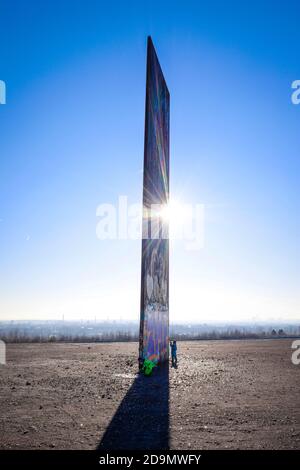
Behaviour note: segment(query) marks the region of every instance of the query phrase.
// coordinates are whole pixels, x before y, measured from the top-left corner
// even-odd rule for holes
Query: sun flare
[[[178,229],[176,228],[183,226],[190,217],[191,213],[189,205],[183,203],[177,200],[171,199],[168,204],[164,205],[160,212],[160,216],[164,221],[169,223],[170,230]]]

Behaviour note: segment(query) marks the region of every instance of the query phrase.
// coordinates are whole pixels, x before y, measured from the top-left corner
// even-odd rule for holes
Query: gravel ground
[[[199,449],[300,449],[300,367],[291,363],[291,340],[282,340],[178,342],[178,368],[161,367],[154,370],[153,376],[148,378],[137,374],[137,343],[82,344],[19,344],[7,346],[7,366],[0,366],[0,449],[92,449],[96,448]]]

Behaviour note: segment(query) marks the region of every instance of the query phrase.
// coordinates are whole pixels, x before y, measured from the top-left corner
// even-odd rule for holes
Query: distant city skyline
[[[141,249],[141,240],[98,240],[97,235],[97,208],[105,202],[116,206],[120,195],[126,195],[130,205],[142,200],[142,179],[147,35],[152,35],[171,94],[170,200],[204,207],[204,246],[196,251],[187,250],[183,240],[170,241],[170,322],[300,320],[300,228],[299,224],[300,148],[300,107],[291,102],[291,84],[299,78],[300,33],[298,20],[300,8],[297,2],[208,2],[112,2],[108,6],[96,1],[72,3],[65,0],[59,3],[46,1],[41,6],[31,0],[17,6],[7,1],[1,2],[1,57],[0,78],[6,85],[6,104],[0,107],[0,320],[45,319],[119,319],[139,320]]]

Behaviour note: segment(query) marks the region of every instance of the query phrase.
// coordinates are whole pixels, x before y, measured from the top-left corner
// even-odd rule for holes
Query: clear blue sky
[[[132,203],[141,201],[144,118],[146,41],[148,33],[152,36],[171,95],[171,197],[205,205],[205,245],[201,251],[189,252],[178,242],[171,246],[171,321],[237,320],[300,319],[299,199],[300,107],[291,104],[291,82],[300,78],[300,8],[298,2],[266,1],[237,2],[159,1],[108,2],[96,1],[0,1],[0,77],[7,85],[7,104],[0,107],[0,319],[47,318],[126,318],[139,319],[140,245],[138,241],[99,241],[96,236],[96,207],[103,202],[116,203],[119,195],[126,194]]]

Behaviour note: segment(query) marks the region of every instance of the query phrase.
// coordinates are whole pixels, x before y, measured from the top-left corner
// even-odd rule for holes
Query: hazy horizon
[[[170,321],[170,325],[195,326],[206,326],[204,325],[211,326],[221,325],[228,326],[263,326],[290,325],[297,326],[300,324],[300,320],[287,319],[287,320],[270,319],[263,321],[252,320],[238,321],[231,321],[227,320],[219,321],[210,320],[200,321]],[[75,323],[98,324],[105,323],[128,324],[134,324],[139,325],[139,319],[132,320],[124,319],[98,319],[94,320],[76,319],[53,319],[49,318],[45,319],[24,319],[19,320],[13,319],[6,320],[1,318],[0,323],[14,323],[18,324],[25,323],[69,323]]]

